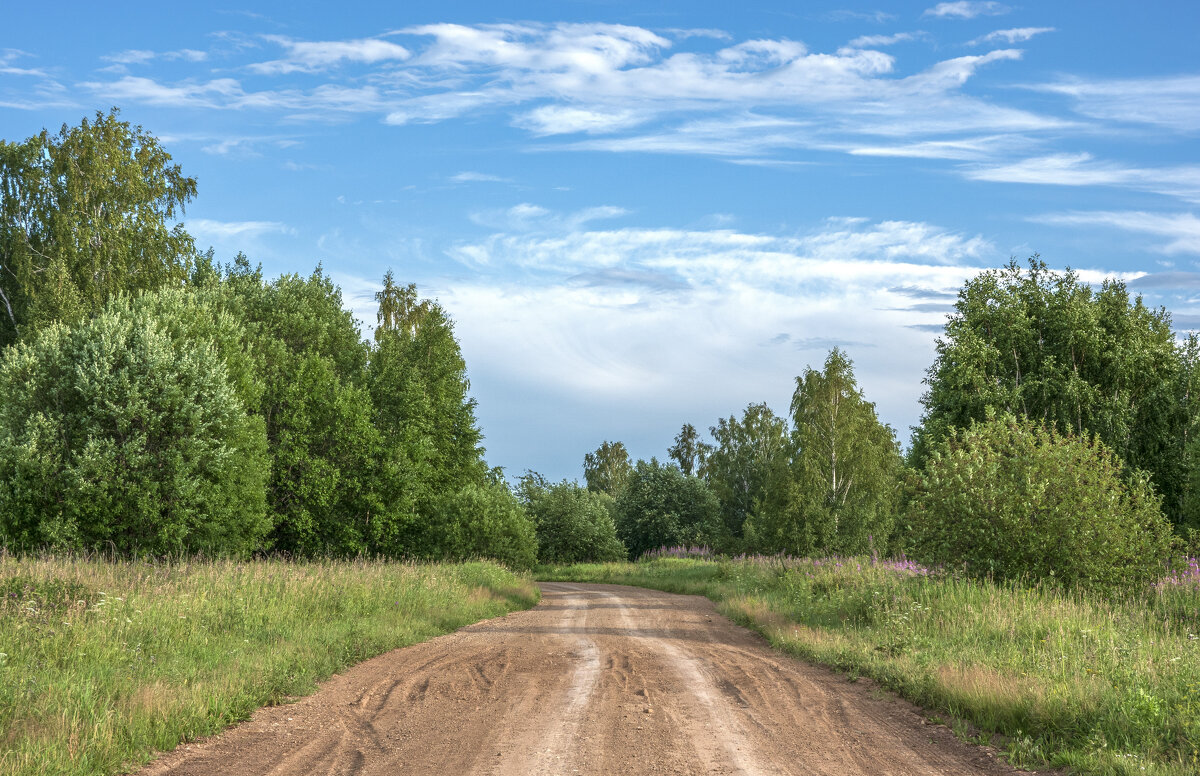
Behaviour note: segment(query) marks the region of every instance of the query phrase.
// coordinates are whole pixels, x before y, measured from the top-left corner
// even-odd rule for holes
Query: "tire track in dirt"
[[[249,721],[205,741],[181,747],[142,770],[142,776],[256,776],[424,774],[433,773],[514,776],[518,774],[802,774],[818,776],[990,776],[1013,773],[987,751],[961,743],[944,727],[928,724],[915,708],[872,688],[772,651],[759,637],[720,616],[708,600],[627,587],[545,583],[542,602],[533,609],[478,623],[432,641],[376,657],[328,680],[317,693],[294,704],[258,710]]]

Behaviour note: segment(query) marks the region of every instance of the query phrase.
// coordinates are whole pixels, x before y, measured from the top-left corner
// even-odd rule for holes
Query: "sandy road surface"
[[[331,679],[314,695],[291,705],[259,710],[250,721],[205,742],[182,747],[143,770],[143,776],[179,775],[422,774],[802,774],[820,776],[952,774],[958,776],[1011,773],[982,750],[959,743],[945,728],[928,724],[909,706],[831,673],[772,652],[759,637],[719,616],[708,600],[627,587],[545,583],[542,602],[534,609],[478,623],[427,643],[381,655]]]

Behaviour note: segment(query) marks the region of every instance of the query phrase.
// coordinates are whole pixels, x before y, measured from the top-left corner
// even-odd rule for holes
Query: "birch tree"
[[[821,371],[809,368],[797,379],[791,407],[793,458],[787,466],[776,469],[767,497],[746,524],[748,543],[763,551],[782,551],[802,555],[835,553],[853,554],[886,549],[892,529],[902,462],[893,430],[878,420],[873,404],[866,400],[856,382],[851,361],[842,350],[831,350]]]
[[[98,313],[107,300],[120,291],[145,290],[183,281],[195,254],[194,243],[181,224],[173,223],[196,193],[196,179],[186,177],[153,135],[120,120],[115,110],[52,135],[46,131],[19,143],[0,141],[0,348],[57,319],[69,323]]]

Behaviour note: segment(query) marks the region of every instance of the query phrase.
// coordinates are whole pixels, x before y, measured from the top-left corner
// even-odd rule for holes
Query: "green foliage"
[[[669,457],[676,462],[685,475],[691,476],[698,473],[698,469],[708,446],[699,441],[698,431],[691,423],[685,423],[674,439],[674,444],[668,451]]]
[[[167,553],[194,552],[243,554],[256,548],[271,525],[264,508],[264,483],[268,467],[262,421],[250,416],[229,382],[224,364],[209,344],[174,341],[159,318],[125,307],[106,312],[73,329],[51,324],[30,340],[6,350],[0,366],[0,498],[0,541],[11,550],[28,551],[47,545],[74,549],[113,548],[122,553]]]
[[[193,240],[180,225],[170,226],[196,192],[196,180],[184,176],[153,136],[118,119],[116,110],[51,135],[46,131],[19,143],[0,142],[0,348],[56,320],[72,322],[96,313],[114,295],[183,281],[194,252]]]
[[[912,528],[912,554],[921,561],[965,569],[970,576],[1003,579],[1031,578],[1056,581],[1062,585],[1106,590],[1144,586],[1164,574],[1171,548],[1171,528],[1160,513],[1159,500],[1139,472],[1126,481],[1119,460],[1099,438],[1067,436],[1029,421],[1004,415],[954,432],[930,454],[924,471],[917,477],[906,517]]]
[[[605,493],[614,498],[618,498],[627,485],[633,470],[629,454],[623,443],[604,441],[596,451],[585,455],[584,464],[584,476],[589,490]]]
[[[932,448],[956,429],[985,418],[987,410],[1026,416],[1066,434],[1097,434],[1129,467],[1148,471],[1174,522],[1180,522],[1185,477],[1178,442],[1182,425],[1192,422],[1196,410],[1178,407],[1179,358],[1167,311],[1147,309],[1140,298],[1131,299],[1123,282],[1108,279],[1097,292],[1079,281],[1073,272],[1055,273],[1035,256],[1026,272],[1014,261],[1001,270],[984,273],[965,284],[937,347],[937,357],[928,374],[922,426],[914,439],[912,460],[920,466]]]
[[[247,401],[264,421],[271,455],[268,503],[274,528],[268,542],[271,549],[308,556],[326,554],[349,556],[364,553],[399,554],[403,549],[400,538],[409,519],[397,468],[381,453],[382,439],[374,424],[374,409],[366,385],[367,347],[351,314],[343,308],[340,291],[319,268],[308,278],[287,274],[268,284],[243,256],[222,275],[210,275],[195,282],[196,303],[208,306],[210,316],[228,315],[241,322],[245,332],[241,353],[233,342],[220,349],[239,365],[230,371],[242,373],[241,360],[248,359],[251,365],[243,382]]]
[[[566,563],[621,560],[627,557],[627,550],[617,537],[612,511],[612,499],[607,494],[594,492],[568,481],[552,485],[538,485],[531,480],[523,483],[521,492],[537,530],[540,563]]]
[[[486,473],[480,444],[482,437],[475,415],[476,401],[469,396],[470,385],[459,345],[454,336],[452,320],[436,301],[418,300],[413,284],[401,289],[394,284],[390,271],[377,298],[380,304],[375,339],[367,371],[367,383],[374,409],[374,424],[382,437],[384,450],[403,477],[407,496],[413,503],[412,510],[429,517],[438,495],[467,483],[483,483]]]
[[[903,462],[892,429],[878,421],[873,404],[867,401],[855,381],[852,362],[836,347],[827,357],[822,372],[808,368],[797,380],[791,407],[794,425],[791,447],[795,451],[789,464],[771,469],[774,476],[767,493],[746,527],[750,546],[762,552],[784,552],[796,555],[855,554],[886,550],[891,532]]]
[[[512,569],[525,570],[533,567],[537,559],[538,545],[536,529],[522,505],[503,483],[468,484],[464,487],[441,497],[438,502],[438,511],[426,526],[423,545],[428,556],[456,560],[485,557],[499,561]]]
[[[702,479],[685,476],[676,466],[662,464],[655,459],[638,462],[625,488],[615,502],[617,535],[634,559],[649,550],[672,545],[719,545],[725,540],[719,503]]]
[[[767,496],[769,483],[774,472],[785,465],[791,451],[786,421],[776,416],[765,403],[748,405],[740,421],[733,417],[719,419],[717,425],[709,428],[715,444],[705,448],[700,473],[721,505],[724,532],[735,545],[741,540],[745,523],[757,504]]]

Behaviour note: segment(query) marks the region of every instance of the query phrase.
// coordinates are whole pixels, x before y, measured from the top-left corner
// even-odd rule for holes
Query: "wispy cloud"
[[[968,42],[968,45],[976,45],[1002,42],[1010,45],[1030,40],[1037,35],[1055,31],[1054,27],[1026,27],[1022,28],[1014,28],[994,31]]]
[[[160,52],[144,49],[133,49],[102,56],[102,60],[121,65],[130,65],[145,64],[154,60],[200,62],[208,59],[208,53],[200,50],[186,48],[172,51]]]
[[[449,177],[452,182],[460,183],[479,182],[498,182],[502,183],[511,182],[511,179],[495,175],[473,171],[463,171]]]
[[[1072,186],[1115,186],[1159,193],[1200,203],[1200,165],[1153,168],[1134,167],[1113,162],[1097,160],[1089,153],[1074,153],[1028,158],[1010,164],[994,165],[981,165],[965,168],[964,173],[969,179],[998,182],[1044,184]]]
[[[282,47],[287,54],[284,58],[249,65],[250,71],[261,74],[283,74],[295,72],[314,72],[347,62],[365,64],[372,64],[384,61],[402,61],[411,57],[411,51],[393,42],[377,38],[336,41],[300,41],[285,36],[269,35],[263,39]]]
[[[871,11],[864,11],[840,9],[831,11],[825,14],[824,18],[830,21],[840,22],[855,21],[865,21],[880,24],[896,20],[897,16],[894,14],[879,10]]]
[[[924,11],[923,16],[942,18],[972,19],[981,16],[996,16],[1008,13],[1011,8],[998,2],[970,0],[958,0],[954,2],[942,2]]]
[[[222,221],[207,219],[191,219],[186,221],[185,228],[200,240],[214,239],[219,240],[226,240],[230,238],[256,236],[270,233],[285,234],[295,234],[295,230],[284,223],[269,221]]]
[[[1050,214],[1038,216],[1031,219],[1038,222],[1064,226],[1104,227],[1165,238],[1166,242],[1158,246],[1158,250],[1168,254],[1186,253],[1200,254],[1200,219],[1193,213],[1154,213],[1138,211],[1088,211]]]
[[[1048,84],[1030,85],[1030,89],[1064,95],[1072,98],[1076,110],[1085,115],[1111,122],[1149,124],[1185,132],[1200,131],[1200,75],[1181,75],[1169,77],[1092,80],[1072,78]]]
[[[896,43],[914,40],[920,36],[920,33],[909,33],[903,32],[890,35],[869,35],[857,37],[848,42],[847,46],[851,48],[872,48],[892,45]]]

